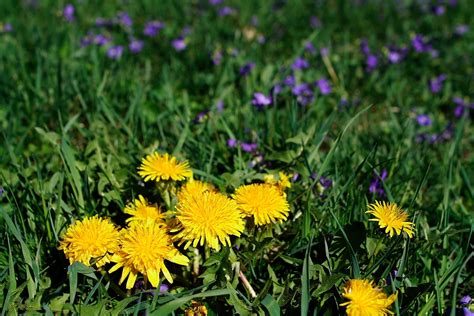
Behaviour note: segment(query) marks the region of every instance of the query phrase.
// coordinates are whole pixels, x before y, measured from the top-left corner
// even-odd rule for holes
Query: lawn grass
[[[181,315],[193,299],[206,305],[209,314],[330,315],[345,314],[343,288],[348,279],[363,278],[375,281],[387,293],[399,293],[392,309],[396,315],[455,315],[460,297],[474,294],[472,247],[474,193],[473,80],[474,68],[473,1],[460,0],[455,4],[421,1],[227,1],[215,7],[206,1],[75,1],[75,21],[66,22],[61,1],[0,1],[0,183],[4,191],[0,197],[0,297],[2,314],[52,314],[56,313]],[[234,246],[215,251],[198,247],[201,256],[199,276],[178,265],[170,265],[175,281],[166,293],[149,287],[128,290],[118,284],[120,274],[69,263],[57,245],[71,222],[96,214],[109,217],[118,225],[125,226],[124,206],[140,194],[162,204],[153,184],[143,182],[136,172],[142,158],[155,150],[188,160],[197,179],[209,182],[229,194],[243,184],[262,181],[266,173],[298,174],[287,193],[291,208],[289,220],[257,229],[250,224],[240,238],[232,239]],[[407,211],[417,230],[412,240],[401,234],[390,239],[366,213],[367,205],[377,200],[393,201]],[[305,106],[282,81],[293,72],[297,84],[327,79],[332,89],[327,95],[316,87],[311,89],[315,97]],[[113,44],[125,46],[124,54],[116,60],[107,57],[107,46],[79,45],[90,31],[113,37]],[[105,29],[94,26],[97,17],[114,18],[118,12],[127,12],[134,21],[131,29],[119,24]],[[162,20],[166,26],[153,38],[143,36],[143,25],[150,20]],[[364,38],[379,62],[375,69],[367,70],[366,57],[360,48]],[[257,107],[251,103],[255,92],[261,92],[273,99],[270,106]],[[416,34],[422,34],[432,47],[418,53],[411,42]],[[189,26],[186,49],[178,51],[170,44]],[[127,46],[131,36],[144,40],[144,50],[132,55]],[[446,77],[439,92],[431,91],[429,81],[443,73]],[[405,48],[400,62],[390,62],[391,45]],[[310,64],[307,69],[291,71],[296,57],[302,57]],[[372,183],[386,169],[387,175],[375,193],[368,191]],[[240,268],[255,292],[254,298],[237,274]],[[240,68],[251,61],[256,65],[247,76],[239,74]],[[455,97],[464,99],[463,115],[457,115]],[[430,115],[431,125],[420,124],[417,119],[420,114]],[[217,13],[226,5],[236,10],[226,17]],[[456,34],[456,28],[464,23],[471,28],[466,34]],[[257,149],[247,153],[242,143],[257,143]],[[446,9],[442,16],[432,13],[437,5]],[[13,26],[12,32],[1,32],[6,22]],[[221,53],[223,58],[217,66],[211,59]],[[317,16],[321,24],[311,25],[311,16]],[[195,251],[179,249],[192,259]],[[236,147],[229,146],[228,139],[239,140]],[[313,43],[314,52],[306,48],[307,41]],[[283,88],[277,94],[275,84]]]

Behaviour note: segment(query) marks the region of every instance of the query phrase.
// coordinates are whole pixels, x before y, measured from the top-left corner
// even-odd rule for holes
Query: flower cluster
[[[245,229],[247,218],[252,218],[255,226],[261,226],[286,220],[290,209],[285,190],[291,186],[288,176],[281,171],[278,176],[266,175],[264,183],[255,183],[241,186],[231,195],[221,192],[212,184],[193,179],[193,173],[187,161],[180,161],[166,153],[160,154],[156,152],[145,157],[138,169],[138,173],[145,182],[155,182],[162,204],[151,203],[142,195],[126,206],[122,212],[130,216],[126,221],[126,227],[118,228],[109,218],[87,217],[72,224],[63,236],[59,246],[71,263],[78,262],[99,268],[108,263],[113,264],[109,272],[122,269],[120,284],[127,280],[126,285],[127,290],[133,288],[139,274],[155,288],[160,284],[161,273],[169,283],[173,283],[173,278],[165,263],[167,261],[180,265],[187,266],[190,258],[180,252],[179,247],[184,251],[191,247],[205,246],[217,251],[224,247],[233,245],[231,238],[241,236]]]

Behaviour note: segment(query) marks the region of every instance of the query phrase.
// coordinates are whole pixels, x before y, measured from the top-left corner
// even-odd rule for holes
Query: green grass
[[[228,1],[238,14],[221,18],[207,1],[102,1],[77,1],[75,23],[66,23],[61,15],[65,3],[41,0],[36,8],[15,0],[0,1],[0,23],[11,22],[14,32],[0,35],[0,184],[6,191],[0,199],[0,296],[2,314],[53,314],[67,311],[82,314],[182,314],[192,299],[205,303],[210,315],[234,313],[268,315],[344,315],[342,288],[347,279],[361,277],[375,280],[388,293],[399,291],[393,309],[396,315],[441,315],[464,295],[473,295],[472,246],[474,195],[474,171],[472,111],[461,119],[454,118],[452,97],[464,97],[473,103],[474,40],[472,18],[473,2],[463,0],[440,16],[423,12],[419,1],[368,1],[360,6],[353,1],[263,1]],[[144,185],[136,172],[142,157],[158,149],[189,161],[197,178],[210,182],[229,194],[241,184],[261,180],[269,170],[301,174],[287,194],[292,208],[288,221],[259,230],[248,230],[238,239],[232,239],[240,248],[203,253],[200,277],[178,266],[171,265],[175,280],[168,294],[149,289],[127,291],[118,285],[119,273],[107,274],[79,264],[70,265],[58,247],[61,235],[72,221],[94,214],[111,217],[118,225],[125,225],[124,206],[140,193],[158,201],[152,185]],[[167,27],[155,39],[145,39],[145,49],[134,56],[126,50],[120,61],[108,60],[104,49],[94,45],[80,49],[79,42],[93,26],[96,17],[114,17],[118,11],[127,11],[134,20],[135,35],[142,38],[143,23],[156,18],[165,22]],[[388,238],[365,213],[368,204],[378,198],[369,192],[370,182],[385,168],[389,176],[383,183],[386,199],[403,207],[416,224],[416,237],[410,241],[402,237]],[[313,82],[323,76],[331,82],[333,92],[327,96],[317,93],[314,103],[301,107],[288,89],[276,97],[275,105],[259,111],[251,103],[253,92],[266,92],[290,73],[288,68],[297,56],[304,56],[310,63],[310,68],[296,75],[298,82]],[[372,50],[380,54],[380,67],[367,74],[359,47],[361,38],[367,38]],[[439,53],[439,58],[412,51],[410,41],[416,32],[428,36]],[[226,144],[229,138],[258,143],[264,161],[250,166],[257,157]],[[435,144],[416,142],[418,133],[441,133],[448,122],[453,122],[453,137]],[[388,64],[384,55],[389,44],[407,45],[411,51],[400,64]],[[170,44],[188,24],[192,29],[186,51],[176,52]],[[253,14],[260,19],[256,31],[266,36],[266,44],[244,38]],[[440,94],[431,94],[427,80],[441,74],[448,75]],[[309,39],[317,49],[329,47],[328,58],[309,54],[303,47]],[[127,45],[127,30],[117,27],[108,31],[118,44]],[[254,299],[239,280],[237,264],[257,294]],[[250,60],[257,64],[248,77],[239,77],[239,68]],[[225,54],[220,65],[214,67],[209,56],[218,48]],[[462,36],[452,35],[456,24],[470,24],[471,31]],[[324,191],[313,173],[332,179],[334,185]],[[415,115],[430,114],[432,126],[418,126]],[[322,27],[313,29],[308,25],[312,14],[322,21]],[[201,124],[193,121],[198,113],[207,109],[211,110]],[[399,276],[387,287],[384,281],[394,269]],[[223,99],[226,108],[220,113],[214,104]],[[342,97],[357,105],[340,106]],[[282,7],[272,12],[276,2]],[[240,52],[234,58],[232,48]]]

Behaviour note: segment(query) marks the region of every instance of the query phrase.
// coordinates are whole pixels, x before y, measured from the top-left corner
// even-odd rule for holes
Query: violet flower
[[[224,109],[224,104],[223,100],[218,100],[216,103],[216,108],[218,112],[222,112]]]
[[[257,107],[260,108],[262,108],[271,104],[272,103],[272,99],[268,96],[267,96],[260,92],[257,92],[253,94],[252,104]]]
[[[186,49],[187,45],[185,39],[181,37],[178,38],[173,40],[172,41],[171,43],[172,45],[176,51],[180,52]]]
[[[472,299],[469,295],[465,295],[467,296],[463,296],[459,301],[459,304],[464,305],[469,305]]]
[[[366,68],[367,72],[371,72],[377,68],[378,64],[378,58],[377,56],[372,54],[368,54],[366,57]]]
[[[383,169],[379,177],[378,172],[374,172],[374,177],[369,187],[369,192],[376,195],[381,196],[385,196],[385,192],[383,187],[383,183],[387,177],[388,175],[387,170]]]
[[[300,70],[305,69],[309,67],[309,63],[304,59],[300,57],[298,57],[294,62],[291,67],[294,70]]]
[[[13,31],[13,27],[12,26],[10,23],[6,23],[2,26],[4,27],[0,27],[0,33],[9,33]]]
[[[218,10],[218,15],[223,17],[234,14],[236,12],[235,9],[228,6],[225,6]]]
[[[326,95],[331,93],[332,91],[331,85],[330,84],[328,80],[327,81],[324,77],[316,81],[316,84],[320,91],[322,95]]]
[[[387,56],[389,62],[393,64],[396,64],[401,62],[405,57],[408,51],[409,50],[405,47],[400,48],[392,46],[390,47],[388,47],[388,51]]]
[[[437,5],[439,6],[436,6],[432,7],[432,11],[435,15],[440,16],[445,14],[446,10],[447,9],[443,6]]]
[[[248,75],[255,67],[255,63],[252,62],[248,62],[241,67],[240,66],[239,72],[240,76],[244,77]]]
[[[223,58],[223,55],[221,50],[215,50],[211,57],[212,63],[216,66],[220,65],[221,62]]]
[[[310,26],[313,28],[317,28],[321,27],[321,23],[319,19],[315,16],[311,16],[310,19]]]
[[[215,5],[213,6],[221,4],[223,1],[224,0],[210,0],[208,1],[210,5]]]
[[[443,83],[446,79],[446,75],[442,74],[438,76],[431,79],[430,78],[429,85],[431,92],[435,94],[440,92],[441,91],[443,87]]]
[[[144,29],[143,34],[149,37],[153,37],[157,35],[159,31],[165,27],[165,25],[163,22],[159,21],[150,21],[146,23]]]
[[[233,138],[227,140],[227,146],[230,148],[235,148],[237,146],[238,142],[236,139],[231,139]]]
[[[422,115],[418,115],[416,119],[419,125],[422,126],[429,126],[433,123],[432,122],[429,116],[425,114],[420,114]]]
[[[307,50],[311,55],[315,55],[316,54],[316,50],[313,44],[314,43],[308,42],[306,42],[305,46],[305,50]]]
[[[142,50],[144,46],[144,42],[141,40],[136,39],[132,39],[129,44],[129,49],[132,53],[136,54],[142,51]]]
[[[322,57],[325,57],[329,55],[329,48],[325,47],[323,47],[320,49],[320,53]]]
[[[1,199],[5,191],[3,187],[0,186],[0,197]]]
[[[118,23],[123,26],[127,28],[129,28],[133,25],[133,21],[132,20],[127,12],[119,12],[117,16],[118,18]]]
[[[93,42],[97,45],[102,46],[108,44],[111,40],[112,39],[102,34],[97,34],[99,35],[95,35]]]
[[[121,58],[122,55],[124,50],[123,46],[119,45],[115,45],[117,46],[112,46],[108,48],[107,53],[107,57],[109,57],[111,59],[117,60]]]
[[[370,54],[371,50],[370,52],[370,47],[369,47],[367,39],[362,39],[360,43],[360,49],[363,54],[366,55]]]
[[[457,26],[456,25],[454,33],[459,36],[461,36],[468,32],[469,32],[469,26],[465,24],[462,24]]]
[[[258,144],[254,143],[250,143],[242,142],[240,145],[241,149],[245,152],[251,153],[256,151],[258,147]]]
[[[63,11],[63,15],[66,21],[69,22],[73,22],[75,18],[74,13],[75,13],[75,9],[73,5],[72,4],[68,4],[64,7]]]
[[[297,96],[297,100],[299,104],[305,106],[311,103],[314,99],[314,94],[309,84],[305,83],[302,83],[302,84],[294,86],[292,89],[292,93],[296,96]]]
[[[288,77],[287,75],[283,81],[284,84],[288,86],[290,86],[290,87],[295,85],[295,79],[294,75],[288,75]]]
[[[202,123],[208,118],[208,115],[210,111],[208,109],[203,111],[202,111],[196,115],[196,116],[193,121],[193,123],[197,124]]]

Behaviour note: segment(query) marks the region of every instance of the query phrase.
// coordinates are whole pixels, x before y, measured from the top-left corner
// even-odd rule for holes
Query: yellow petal
[[[126,285],[126,289],[130,289],[133,288],[134,285],[137,278],[137,274],[133,272],[130,272]]]

